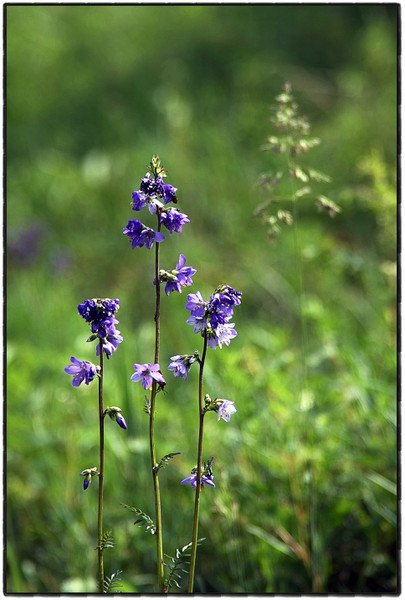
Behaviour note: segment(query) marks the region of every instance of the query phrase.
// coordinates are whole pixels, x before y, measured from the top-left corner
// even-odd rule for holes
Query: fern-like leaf
[[[106,576],[104,580],[103,591],[105,593],[111,593],[115,592],[117,588],[122,587],[120,586],[122,585],[117,582],[120,581],[119,575],[123,572],[121,570],[117,570],[117,571],[110,576],[111,577]]]
[[[144,397],[145,401],[144,410],[145,413],[150,415],[151,410],[151,406],[150,401],[146,395]]]
[[[169,591],[173,584],[178,588],[180,588],[180,582],[183,573],[188,573],[188,571],[183,567],[188,564],[190,561],[192,542],[182,547],[181,550],[177,549],[176,548],[175,557],[171,557],[165,553],[165,557],[169,558],[172,564],[168,564],[169,572],[164,581],[164,592],[166,593]],[[197,540],[197,546],[198,546],[207,538],[201,538]]]
[[[130,506],[126,504],[120,503],[123,507],[128,509],[133,512],[139,517],[134,523],[136,525],[140,527],[145,527],[145,531],[150,532],[153,536],[156,531],[156,527],[152,519],[145,513],[141,509]]]
[[[107,548],[113,548],[115,546],[112,534],[112,530],[109,530],[104,533],[101,541],[97,548],[101,548],[102,551]]]
[[[153,468],[154,472],[158,472],[161,467],[166,466],[170,459],[171,460],[174,456],[182,454],[180,453],[182,452],[174,452],[166,455],[162,458],[160,460]]]

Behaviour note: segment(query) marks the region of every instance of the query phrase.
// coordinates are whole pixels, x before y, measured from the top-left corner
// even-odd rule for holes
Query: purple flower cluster
[[[176,355],[171,357],[171,362],[168,367],[168,370],[173,371],[174,377],[182,377],[187,381],[187,376],[191,366],[194,362],[199,360],[199,354],[196,350],[193,355]]]
[[[185,267],[186,259],[184,255],[180,253],[178,262],[174,270],[169,271],[161,270],[159,274],[159,278],[160,282],[166,282],[165,291],[166,295],[168,295],[174,291],[181,293],[183,287],[193,285],[191,278],[197,271],[191,267]]]
[[[133,204],[132,208],[137,211],[142,209],[146,205],[151,213],[151,214],[155,214],[157,208],[161,208],[166,204],[170,202],[177,203],[176,193],[178,189],[169,184],[165,184],[162,175],[157,175],[154,177],[148,172],[141,180],[140,189],[132,193]]]
[[[170,236],[173,232],[182,233],[182,225],[190,222],[188,216],[182,213],[175,208],[170,208],[168,209],[164,209],[161,213],[161,223],[168,229]]]
[[[241,303],[241,293],[226,285],[220,285],[210,297],[208,302],[204,301],[200,292],[186,296],[188,300],[186,307],[190,311],[191,315],[187,322],[188,324],[192,325],[195,333],[201,332],[201,335],[207,337],[207,341],[209,346],[214,349],[218,346],[222,348],[222,344],[229,345],[231,340],[238,334],[234,328],[234,323],[230,323],[233,313],[233,307]]]
[[[78,305],[78,312],[91,326],[92,335],[87,341],[92,341],[97,338],[102,341],[103,350],[108,359],[113,352],[117,350],[118,344],[124,340],[115,326],[119,322],[114,316],[119,307],[119,300],[106,298],[105,299],[97,298],[89,299]],[[100,341],[96,349],[97,357],[100,352]]]
[[[158,215],[159,225],[157,232],[147,227],[137,219],[130,220],[122,232],[132,240],[132,249],[145,245],[147,249],[151,249],[154,242],[161,242],[166,238],[160,231],[160,224],[168,229],[170,235],[174,232],[180,233],[184,224],[189,222],[188,216],[182,213],[176,208],[172,207],[166,208],[166,205],[170,202],[177,203],[176,188],[169,184],[165,184],[163,178],[167,175],[161,165],[158,157],[153,157],[150,166],[151,172],[147,172],[145,176],[141,179],[140,188],[132,193],[132,210],[139,211],[147,207],[150,213]]]

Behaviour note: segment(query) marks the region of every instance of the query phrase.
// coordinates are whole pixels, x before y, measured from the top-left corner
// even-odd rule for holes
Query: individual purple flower
[[[188,216],[181,212],[177,209],[172,207],[168,209],[163,210],[161,214],[161,223],[168,229],[170,236],[174,232],[181,233],[183,225],[190,222]]]
[[[164,204],[166,204],[170,202],[177,203],[177,199],[176,194],[178,189],[169,184],[167,184],[163,186],[163,193],[162,197],[164,202]]]
[[[141,239],[141,235],[144,228],[143,224],[137,219],[130,219],[126,227],[123,231],[123,234],[128,236],[132,241],[132,249],[143,244],[140,244]]]
[[[222,348],[222,344],[229,346],[231,340],[237,336],[237,332],[234,328],[234,323],[227,323],[223,324],[219,324],[215,330],[211,329],[211,328],[207,330],[207,343],[212,349],[216,349],[216,347]]]
[[[122,414],[121,408],[117,407],[107,407],[104,412],[104,415],[108,415],[113,421],[116,421],[119,426],[124,429],[127,429],[127,425],[125,420]]]
[[[123,342],[123,338],[118,330],[115,330],[115,333],[111,334],[107,334],[105,338],[103,338],[103,350],[107,357],[107,360],[112,354],[112,352],[116,351],[119,343]],[[96,356],[99,356],[100,352],[100,343],[98,343],[96,349]]]
[[[221,418],[227,422],[229,422],[231,415],[238,411],[236,409],[234,406],[234,401],[223,399],[216,399],[217,408],[218,416],[218,422]]]
[[[174,270],[169,271],[161,270],[159,274],[159,278],[161,282],[166,282],[165,291],[166,295],[168,295],[175,290],[181,293],[183,287],[193,285],[191,278],[197,271],[191,267],[185,267],[186,257],[182,254],[179,255],[179,261]]]
[[[190,310],[192,316],[203,316],[205,312],[206,308],[206,303],[202,297],[201,293],[198,291],[194,294],[188,294],[187,298],[186,309]]]
[[[187,319],[186,323],[192,325],[193,325],[193,329],[194,333],[203,332],[208,326],[207,320],[205,315],[200,316],[192,315]]]
[[[197,487],[197,474],[196,470],[193,469],[190,476],[186,478],[181,481],[181,484],[185,484],[190,483],[194,488]],[[202,474],[201,477],[201,487],[203,487],[205,483],[206,484],[215,487],[215,485],[213,481],[213,475],[208,475]]]
[[[83,487],[84,491],[85,490],[90,486],[92,477],[100,474],[97,469],[97,467],[92,467],[94,468],[88,468],[83,470],[79,475],[84,476]]]
[[[173,371],[174,377],[182,377],[187,381],[187,376],[191,366],[194,362],[199,360],[199,354],[196,350],[193,355],[178,355],[172,356],[170,360],[173,361],[168,365],[168,370]]]
[[[160,370],[160,367],[158,363],[152,364],[141,364],[135,363],[134,366],[135,373],[131,376],[131,380],[135,382],[142,381],[142,384],[145,390],[151,389],[152,385],[153,379],[156,380],[160,387],[163,388],[166,383],[164,378]]]
[[[162,209],[165,205],[161,202],[154,196],[145,195],[142,191],[134,191],[132,194],[132,209],[135,211],[140,211],[143,207],[147,206],[151,214],[155,214],[157,208]]]
[[[70,359],[72,364],[65,367],[64,371],[70,375],[73,375],[72,386],[78,387],[84,381],[87,386],[92,381],[93,381],[97,374],[97,367],[93,364],[87,361],[79,361],[76,357],[72,356]]]
[[[149,228],[144,225],[137,219],[132,219],[134,220],[129,220],[127,226],[123,229],[123,234],[128,236],[132,242],[132,248],[145,246],[150,250],[154,242],[160,242],[164,240],[165,236],[160,232],[154,231],[153,229]]]
[[[134,191],[133,193],[132,191],[132,209],[135,211],[140,211],[147,203],[147,198],[143,192],[138,191]]]

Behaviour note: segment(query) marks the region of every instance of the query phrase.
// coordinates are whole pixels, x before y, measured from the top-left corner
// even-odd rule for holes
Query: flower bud
[[[100,474],[97,469],[97,467],[92,467],[94,468],[88,468],[83,470],[79,475],[84,476],[83,489],[86,490],[90,485],[92,476],[100,475]]]
[[[121,409],[118,407],[107,407],[104,412],[104,415],[108,415],[111,419],[111,420],[116,421],[119,426],[124,429],[127,429],[127,425],[122,413]]]

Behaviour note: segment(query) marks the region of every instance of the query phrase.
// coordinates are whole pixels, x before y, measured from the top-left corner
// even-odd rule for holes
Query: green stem
[[[199,430],[197,456],[197,484],[195,490],[195,499],[192,536],[192,545],[190,563],[188,591],[189,593],[193,593],[195,573],[198,533],[201,486],[202,464],[203,434],[204,422],[204,417],[205,413],[203,409],[203,373],[207,347],[207,336],[204,334],[204,343],[201,361],[200,362],[198,399],[199,407]]]
[[[102,548],[103,528],[103,494],[104,472],[104,425],[103,392],[103,339],[99,337],[100,361],[99,386],[99,448],[100,452],[99,467],[98,511],[98,582],[99,592],[103,594],[104,578],[103,547]]]
[[[155,508],[156,541],[157,563],[157,572],[158,588],[159,592],[163,592],[164,584],[164,570],[163,547],[162,522],[161,497],[158,473],[154,468],[157,463],[155,444],[155,434],[154,430],[155,420],[155,410],[157,387],[157,382],[153,379],[150,404],[149,434],[150,450],[152,473],[154,490]],[[161,288],[159,280],[159,243],[155,243],[155,288],[156,292],[155,317],[155,353],[154,362],[159,364],[160,340],[160,294]],[[158,214],[158,225],[157,230],[160,231],[161,224],[160,221],[160,214]]]
[[[302,394],[307,392],[308,382],[307,350],[308,344],[307,322],[305,314],[305,293],[302,256],[301,247],[299,237],[297,198],[294,198],[293,205],[294,240],[295,262],[297,266],[298,287],[298,308],[299,312],[301,341],[300,347],[301,353],[301,375],[300,388],[301,396],[300,400],[302,403]],[[319,573],[318,558],[316,507],[316,490],[313,478],[314,474],[313,470],[312,461],[308,460],[305,467],[309,473],[310,486],[309,491],[309,498],[307,506],[307,510],[309,515],[309,528],[307,523],[302,523],[298,516],[298,526],[301,531],[300,538],[304,544],[310,548],[311,558],[310,565],[312,581],[312,592],[322,592],[322,581]],[[303,436],[302,443],[313,446],[312,429],[311,425],[313,408],[309,410],[303,410],[303,427],[302,425]],[[291,165],[290,157],[287,157],[287,169],[290,171]],[[292,194],[294,195],[294,183],[291,181]]]

